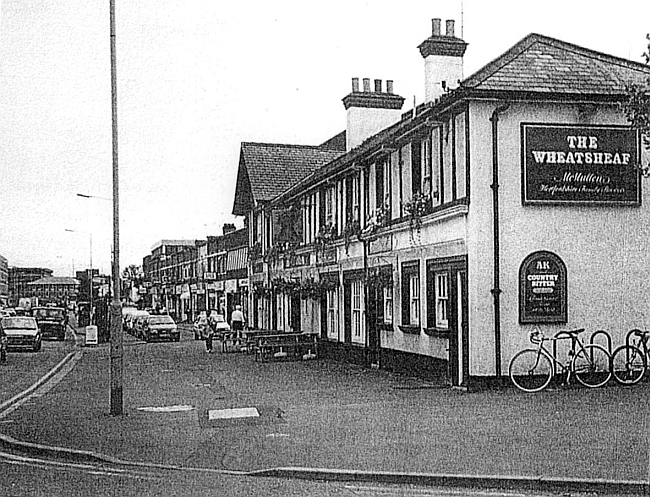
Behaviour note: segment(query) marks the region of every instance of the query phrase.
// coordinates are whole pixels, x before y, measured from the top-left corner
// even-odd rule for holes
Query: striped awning
[[[228,252],[226,267],[226,271],[231,271],[241,269],[246,269],[248,265],[248,247],[241,248]]]

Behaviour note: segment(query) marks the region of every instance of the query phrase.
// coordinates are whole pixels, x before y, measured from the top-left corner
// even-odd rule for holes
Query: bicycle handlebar
[[[561,338],[557,335],[564,334],[569,335],[569,337],[562,337],[566,339],[570,337],[575,338],[579,334],[585,331],[585,328],[579,328],[581,329],[569,330],[562,330],[558,332],[554,338],[549,338],[544,335],[542,331],[538,330],[532,331],[530,334],[530,342],[534,344],[538,344],[546,340],[557,340]]]

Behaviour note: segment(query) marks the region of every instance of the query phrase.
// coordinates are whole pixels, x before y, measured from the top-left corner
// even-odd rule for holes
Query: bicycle
[[[566,375],[565,383],[569,385],[571,375],[575,376],[579,383],[586,387],[594,388],[602,386],[608,382],[612,375],[610,367],[611,361],[610,353],[603,346],[596,344],[584,344],[578,335],[586,330],[583,329],[560,331],[554,338],[547,337],[539,330],[533,331],[530,335],[530,342],[538,347],[521,350],[511,359],[509,367],[509,375],[512,382],[516,387],[525,392],[538,392],[548,387],[556,372],[555,368],[559,366]],[[563,364],[544,346],[544,342],[553,342],[565,339],[571,339],[571,347],[568,352],[567,363]]]
[[[614,377],[617,382],[622,385],[633,385],[639,383],[644,376],[647,368],[648,356],[648,341],[650,337],[650,331],[642,331],[634,328],[628,335],[637,338],[631,345],[629,342],[619,347],[613,352],[611,360],[611,369]]]

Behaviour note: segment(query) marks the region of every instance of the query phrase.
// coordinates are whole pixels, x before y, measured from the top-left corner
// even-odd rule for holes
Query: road
[[[627,389],[562,389],[537,395],[524,395],[512,390],[465,394],[378,372],[346,367],[321,361],[303,363],[259,364],[242,354],[206,354],[203,345],[185,332],[180,343],[144,343],[125,336],[125,402],[128,414],[120,419],[107,417],[107,347],[85,349],[84,357],[69,375],[43,393],[37,392],[16,410],[0,418],[0,431],[19,440],[96,451],[129,460],[198,468],[188,471],[53,460],[5,451],[0,453],[0,484],[7,495],[259,495],[362,496],[544,495],[532,493],[429,488],[421,486],[312,481],[244,476],[227,473],[283,466],[350,468],[364,470],[457,473],[525,475],[528,467],[543,468],[547,476],[642,478],[647,472],[647,449],[642,427],[644,407],[650,400],[649,384]],[[65,342],[45,342],[42,352],[11,354],[3,370],[2,401],[24,389],[75,348],[71,334]],[[207,410],[256,405],[262,418],[255,422],[205,423]],[[146,408],[191,405],[192,411],[149,412]]]

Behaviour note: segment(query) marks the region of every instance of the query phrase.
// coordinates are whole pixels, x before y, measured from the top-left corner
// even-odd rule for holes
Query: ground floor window
[[[339,339],[339,295],[338,288],[327,290],[327,336],[331,339]]]
[[[351,288],[352,302],[351,300],[352,318],[352,342],[359,342],[363,343],[364,334],[362,324],[362,282],[359,280],[352,282]]]
[[[402,293],[401,297],[402,301],[402,325],[412,327],[420,327],[420,321],[421,310],[420,301],[420,291],[419,260],[402,264]]]
[[[437,328],[447,329],[449,325],[448,319],[449,303],[449,276],[447,272],[435,273],[435,323]]]
[[[393,289],[392,285],[383,288],[383,324],[393,324]]]

